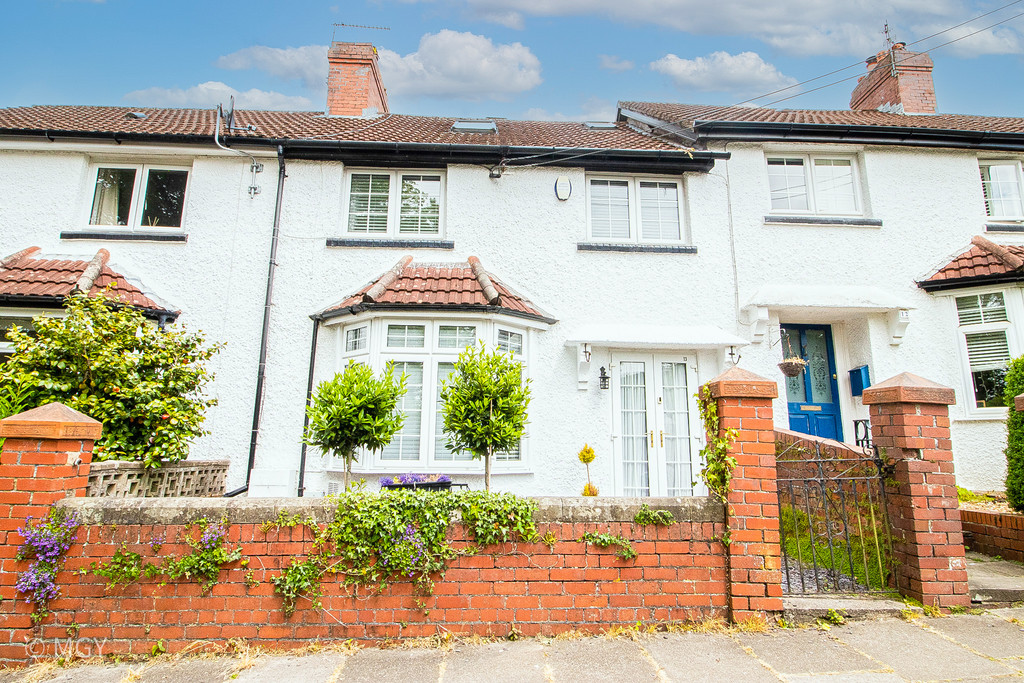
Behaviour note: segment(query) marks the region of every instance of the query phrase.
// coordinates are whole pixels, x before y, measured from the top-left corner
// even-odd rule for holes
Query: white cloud
[[[583,102],[579,113],[568,115],[558,111],[552,112],[543,108],[530,108],[523,115],[524,120],[545,121],[614,121],[617,114],[617,108],[614,102],[593,97]]]
[[[511,94],[532,89],[541,83],[540,62],[529,48],[517,43],[495,45],[488,37],[467,33],[443,30],[435,34],[427,34],[422,37],[417,51],[404,56],[387,49],[379,49],[380,66],[382,77],[390,93],[396,96],[416,97],[420,96],[451,97],[469,100],[506,99]]]
[[[449,6],[460,7],[473,17],[515,28],[524,26],[524,16],[603,16],[622,23],[658,25],[705,36],[752,36],[779,50],[796,55],[847,55],[866,58],[886,45],[881,30],[883,21],[888,21],[896,39],[912,41],[934,32],[919,27],[930,23],[946,28],[987,10],[976,0],[859,0],[855,2],[827,2],[820,0],[735,0],[710,4],[704,0],[541,0],[445,0]],[[980,49],[1024,51],[1019,33],[1005,28],[989,35],[988,42],[979,41]],[[403,2],[434,2],[438,0],[399,0]]]
[[[1005,26],[988,29],[972,35],[978,29],[969,25],[951,30],[927,42],[934,44],[936,40],[947,41],[958,40],[945,48],[959,57],[975,57],[987,55],[1018,54],[1024,51],[1024,40],[1021,33]],[[945,27],[938,24],[929,24],[914,27],[915,33],[927,35],[942,31]]]
[[[325,90],[327,73],[327,45],[308,45],[299,47],[277,48],[256,45],[219,57],[214,65],[220,68],[232,70],[257,69],[273,76],[288,80],[299,80],[309,89],[314,91]]]
[[[650,64],[650,68],[669,77],[677,88],[684,90],[726,92],[739,95],[751,95],[778,89],[796,84],[796,79],[784,75],[774,66],[764,61],[756,52],[744,52],[734,55],[721,51],[716,51],[705,57],[686,59],[670,54]]]
[[[629,60],[625,60],[616,56],[599,54],[600,68],[615,72],[622,72],[630,70],[634,67],[634,62]]]
[[[234,95],[236,107],[241,109],[264,110],[309,110],[313,104],[308,98],[300,96],[291,96],[276,92],[253,89],[241,92],[221,82],[211,81],[185,89],[152,87],[127,93],[122,99],[133,104],[157,107],[194,107],[211,108],[220,103],[227,105],[229,98]]]

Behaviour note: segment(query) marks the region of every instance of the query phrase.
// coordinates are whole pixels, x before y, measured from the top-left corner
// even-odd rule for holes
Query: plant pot
[[[779,363],[778,366],[782,372],[787,377],[795,377],[802,374],[808,362],[800,358],[789,358]]]

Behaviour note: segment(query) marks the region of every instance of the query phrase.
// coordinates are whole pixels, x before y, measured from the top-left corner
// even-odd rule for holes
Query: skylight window
[[[588,121],[584,123],[586,128],[594,130],[616,130],[618,127],[615,122],[593,121]]]
[[[452,132],[459,133],[479,133],[488,134],[497,132],[496,123],[492,120],[456,120],[452,126]]]

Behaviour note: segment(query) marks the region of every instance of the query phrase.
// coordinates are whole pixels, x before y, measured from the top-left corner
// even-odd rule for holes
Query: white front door
[[[616,493],[627,496],[677,496],[704,495],[703,485],[696,484],[701,437],[694,394],[697,389],[693,358],[684,356],[624,354],[615,356],[613,364],[613,393]]]

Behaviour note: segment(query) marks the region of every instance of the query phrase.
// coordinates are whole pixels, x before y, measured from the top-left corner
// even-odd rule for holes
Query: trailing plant
[[[1007,472],[1005,484],[1008,505],[1017,512],[1024,512],[1024,413],[1013,409],[1015,396],[1024,393],[1024,356],[1011,359],[1005,378],[1004,403],[1009,407],[1007,417],[1007,444],[1005,452],[1007,463]]]
[[[521,362],[515,361],[512,352],[505,353],[495,350],[489,353],[482,343],[478,348],[468,347],[459,355],[453,371],[443,383],[440,394],[442,402],[443,428],[448,437],[447,447],[454,452],[470,451],[474,459],[484,458],[485,468],[485,488],[489,492],[491,488],[491,466],[493,453],[517,447],[525,430],[530,399],[529,378],[524,381]]]
[[[537,502],[507,494],[491,494],[483,492],[434,492],[411,489],[386,489],[373,493],[358,489],[339,494],[334,521],[321,528],[314,525],[314,541],[310,556],[303,560],[295,560],[276,577],[271,578],[276,593],[282,596],[286,614],[293,614],[297,599],[308,596],[317,607],[321,593],[320,583],[325,575],[338,574],[346,585],[370,587],[380,590],[393,581],[412,581],[421,594],[432,593],[434,577],[443,575],[450,561],[459,555],[475,552],[474,547],[457,551],[448,538],[449,525],[458,518],[475,544],[483,546],[518,540],[534,540],[538,535],[532,518]]]
[[[587,478],[587,482],[584,487],[582,495],[588,497],[597,496],[599,492],[596,486],[592,485],[589,469],[589,464],[595,459],[596,455],[595,450],[586,443],[578,455],[579,460],[586,465]]]
[[[206,344],[203,335],[170,328],[161,330],[131,306],[114,304],[104,297],[78,294],[65,299],[66,317],[39,316],[33,319],[33,333],[13,326],[7,334],[16,352],[0,368],[0,385],[28,387],[25,408],[58,401],[103,422],[105,428],[94,449],[95,459],[143,461],[148,468],[187,458],[189,441],[206,433],[202,426],[206,409],[217,402],[205,396],[204,388],[213,377],[205,365],[222,346]]]
[[[368,365],[350,361],[343,372],[336,374],[334,378],[320,383],[307,412],[309,422],[304,439],[307,444],[320,448],[323,454],[330,453],[345,460],[345,489],[349,488],[352,462],[356,460],[359,449],[378,450],[389,444],[402,427],[405,417],[399,402],[406,392],[406,375],[395,377],[392,364],[388,363],[379,379]]]
[[[634,523],[641,526],[656,525],[661,525],[668,526],[675,523],[674,515],[670,511],[661,509],[657,510],[652,509],[644,502],[634,517]]]
[[[633,548],[629,540],[621,536],[607,533],[585,532],[579,540],[590,545],[594,545],[603,549],[615,546],[615,555],[624,560],[631,560],[637,557],[637,553]]]
[[[716,400],[711,396],[709,387],[703,386],[697,396],[698,406],[706,435],[706,444],[700,452],[702,465],[699,476],[710,492],[724,503],[728,502],[732,472],[736,465],[736,459],[729,454],[729,450],[738,433],[736,429],[721,430]]]
[[[212,522],[204,517],[186,526],[185,542],[193,549],[190,554],[181,557],[165,558],[160,571],[172,579],[184,578],[189,579],[195,578],[200,581],[204,592],[209,591],[216,583],[223,566],[242,559],[241,545],[231,548],[226,545],[226,520]],[[199,539],[194,538],[194,530],[199,530]]]
[[[15,586],[18,593],[27,594],[26,602],[36,606],[31,619],[37,624],[49,614],[48,605],[49,601],[59,596],[60,590],[56,583],[56,575],[63,566],[66,554],[73,543],[79,527],[79,520],[75,513],[68,513],[61,508],[52,507],[48,510],[47,515],[37,522],[31,517],[27,518],[24,526],[17,529],[23,540],[16,554],[17,559],[33,561],[26,570],[19,572]]]
[[[108,589],[120,585],[132,583],[144,575],[151,577],[159,574],[159,569],[154,565],[147,562],[142,555],[128,550],[126,545],[122,544],[108,563],[94,562],[90,563],[88,572],[106,579]]]

